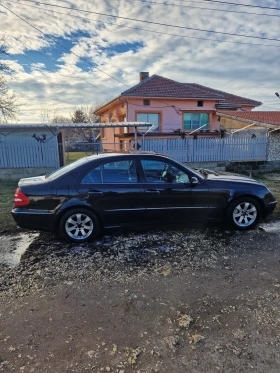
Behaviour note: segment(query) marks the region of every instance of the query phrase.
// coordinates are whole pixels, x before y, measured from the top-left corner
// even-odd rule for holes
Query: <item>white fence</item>
[[[167,155],[172,158],[180,162],[200,162],[223,161],[257,161],[266,160],[267,156],[267,136],[253,138],[249,137],[237,138],[226,138],[222,139],[210,138],[199,138],[195,140],[192,138],[187,138],[183,139],[179,138],[153,139],[149,139],[147,138],[139,142],[141,146],[141,150],[152,151]]]
[[[179,138],[153,139],[146,138],[140,142],[141,150],[153,151],[167,155],[180,162],[200,162],[223,161],[258,161],[267,159],[267,137],[257,137],[255,138],[247,137],[241,138],[227,138],[223,139],[203,138],[194,139],[190,138],[183,139]],[[52,140],[45,142],[38,142],[34,139],[30,139],[7,141],[0,142],[0,168],[20,168],[43,167],[48,167],[59,168],[59,163],[58,146],[55,136]]]
[[[43,167],[50,167],[59,168],[58,144],[55,137],[49,141],[45,142],[39,142],[34,139],[30,139],[7,141],[0,142],[0,168],[20,168]]]

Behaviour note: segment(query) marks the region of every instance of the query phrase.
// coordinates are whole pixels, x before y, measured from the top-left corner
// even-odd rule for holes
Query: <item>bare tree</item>
[[[103,104],[99,102],[96,103],[90,106],[81,106],[77,108],[71,116],[73,123],[84,123],[85,127],[83,128],[77,128],[75,131],[77,135],[78,136],[76,137],[85,142],[91,143],[95,143],[99,136],[101,130],[97,130],[92,128],[86,128],[86,126],[92,124],[97,123],[100,121],[100,117],[95,114],[95,112],[98,108],[102,106]]]
[[[5,74],[11,73],[11,70],[7,63],[2,62],[0,64],[0,122],[6,122],[10,120],[14,120],[15,119],[19,109],[19,105],[17,104],[18,96],[15,92],[10,92],[7,82],[5,78]],[[7,48],[4,43],[4,39],[0,39],[0,55],[7,55]]]
[[[41,121],[42,123],[46,123],[46,124],[51,122],[51,119],[52,111],[54,111],[47,106],[43,107],[41,107],[41,110],[40,115]]]
[[[67,143],[71,143],[76,141],[77,136],[76,129],[72,128],[65,128],[63,129],[64,133],[64,139],[66,142]],[[64,116],[60,114],[56,111],[54,111],[53,116],[52,123],[59,124],[67,124],[72,123],[72,121],[70,117]]]
[[[68,124],[72,122],[70,117],[67,117],[62,115],[55,111],[53,114],[53,116],[52,123],[63,124]]]

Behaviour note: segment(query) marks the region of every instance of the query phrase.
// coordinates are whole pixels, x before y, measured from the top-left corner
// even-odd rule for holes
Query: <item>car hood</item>
[[[45,174],[44,176],[40,176],[25,178],[19,180],[18,186],[20,187],[26,185],[30,185],[38,183],[42,183],[46,182]]]
[[[212,174],[212,173],[207,175],[207,180],[210,180],[220,182],[218,181],[226,182],[224,181],[231,182],[235,182],[251,184],[263,185],[263,183],[259,181],[243,175],[226,173],[218,173]]]

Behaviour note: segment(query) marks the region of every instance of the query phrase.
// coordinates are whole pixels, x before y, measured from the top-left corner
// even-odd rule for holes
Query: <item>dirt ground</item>
[[[94,243],[81,245],[67,244],[58,241],[50,234],[42,234],[33,237],[33,241],[23,256],[19,264],[12,267],[1,263],[0,287],[0,372],[27,372],[54,373],[87,372],[150,373],[154,372],[245,373],[280,373],[280,275],[279,271],[280,253],[280,222],[273,224],[268,224],[249,232],[226,231],[216,228],[200,230],[137,232],[107,234]],[[3,233],[0,242],[8,242],[12,237]]]

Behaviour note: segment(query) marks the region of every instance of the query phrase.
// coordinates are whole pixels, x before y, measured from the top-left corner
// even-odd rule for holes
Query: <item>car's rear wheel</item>
[[[249,197],[240,198],[232,203],[228,211],[228,219],[232,226],[240,230],[248,230],[253,228],[258,222],[260,218],[261,212],[260,206],[258,202],[254,199]]]
[[[72,242],[79,243],[89,241],[96,237],[98,233],[99,229],[99,223],[97,217],[93,213],[86,209],[82,208],[77,208],[71,210],[64,214],[60,222],[60,234],[63,238]]]

